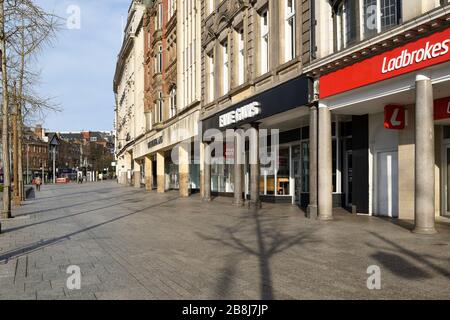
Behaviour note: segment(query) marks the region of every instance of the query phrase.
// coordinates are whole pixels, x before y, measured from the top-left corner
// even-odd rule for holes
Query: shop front
[[[320,80],[319,137],[328,134],[324,128],[330,124],[330,119],[339,119],[339,127],[345,131],[332,146],[333,152],[319,154],[319,170],[330,162],[337,165],[338,177],[333,177],[333,182],[341,181],[343,203],[357,213],[416,220],[415,233],[434,233],[434,216],[447,215],[449,204],[448,179],[449,147],[450,103],[450,29],[441,27],[394,48],[329,73],[322,73]],[[325,193],[321,197],[319,192],[319,213],[327,211],[329,198]],[[319,179],[319,189],[327,189],[330,183],[325,179]],[[339,150],[337,162],[332,157],[335,147]]]
[[[308,143],[309,139],[309,110],[307,106],[311,100],[312,82],[305,76],[301,76],[273,88],[253,96],[231,106],[220,112],[202,120],[202,128],[204,133],[211,129],[219,130],[224,133],[223,154],[223,160],[211,163],[211,182],[210,187],[213,195],[236,197],[248,200],[252,199],[252,180],[257,186],[259,199],[264,202],[278,202],[308,205],[309,183],[308,177],[309,167],[308,161],[309,153]],[[235,134],[239,129],[246,133],[252,129],[256,129],[258,133],[259,155],[264,154],[273,161],[259,161],[257,178],[253,179],[250,158],[253,151],[250,140],[245,138],[245,150],[240,150],[237,146]],[[238,169],[235,164],[238,155],[243,157],[243,163]],[[204,139],[204,143],[210,143],[209,139]],[[267,136],[261,135],[263,131],[267,132]]]
[[[155,132],[151,132],[141,139],[135,146],[133,152],[135,159],[135,163],[139,164],[139,171],[147,190],[151,191],[155,189],[160,193],[172,190],[179,190],[180,195],[184,197],[199,191],[200,187],[200,171],[199,158],[195,141],[198,134],[199,111],[192,111],[182,116],[177,122],[168,124],[165,129]]]

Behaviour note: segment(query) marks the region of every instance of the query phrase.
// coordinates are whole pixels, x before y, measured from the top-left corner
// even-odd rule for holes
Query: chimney
[[[41,140],[43,137],[44,132],[42,126],[43,125],[36,125],[35,129],[35,133]]]

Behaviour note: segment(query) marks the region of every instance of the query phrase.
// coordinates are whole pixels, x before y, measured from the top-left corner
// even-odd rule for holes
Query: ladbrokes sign
[[[432,44],[429,42],[427,42],[425,48],[421,48],[417,50],[411,52],[407,49],[403,50],[400,56],[393,58],[389,60],[386,56],[383,61],[382,72],[384,74],[407,67],[411,65],[418,64],[425,61],[434,59],[447,54],[449,50],[448,44],[450,43],[450,38],[441,42],[436,43]]]
[[[450,60],[450,28],[447,29],[390,51],[373,57],[324,76],[320,80],[320,97],[321,99],[374,83],[441,63],[446,62]]]

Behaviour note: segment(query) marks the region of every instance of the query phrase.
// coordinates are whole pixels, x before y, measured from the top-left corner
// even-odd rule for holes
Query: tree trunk
[[[3,101],[2,110],[2,144],[3,166],[3,174],[4,178],[3,189],[3,203],[2,214],[3,218],[11,218],[11,183],[10,166],[9,143],[9,106],[7,66],[6,48],[5,29],[4,0],[0,0],[0,50],[2,54],[1,61],[2,59],[2,76],[3,96],[2,103]]]
[[[22,108],[24,99],[23,96],[23,88],[25,69],[25,37],[24,30],[22,27],[21,34],[21,61],[19,78],[18,87],[18,103],[17,107],[18,127],[18,166],[19,196],[21,201],[25,201],[25,193],[23,177],[23,123]]]
[[[19,192],[20,188],[19,184],[18,161],[18,153],[19,155],[18,148],[18,103],[16,86],[14,83],[13,95],[12,99],[13,101],[13,105],[14,111],[11,118],[12,124],[12,128],[13,158],[13,181],[14,185],[13,192],[13,201],[16,206],[20,205],[20,196]]]
[[[23,154],[22,133],[23,128],[22,123],[22,110],[20,102],[18,105],[18,121],[17,125],[18,137],[18,173],[19,193],[19,197],[21,201],[25,201],[25,196],[23,178]]]

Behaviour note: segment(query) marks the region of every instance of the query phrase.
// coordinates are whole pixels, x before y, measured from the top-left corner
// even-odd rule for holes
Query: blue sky
[[[114,98],[112,85],[117,55],[122,41],[122,27],[126,20],[130,0],[35,0],[41,7],[66,19],[71,15],[67,11],[70,5],[74,5],[80,7],[81,24],[80,29],[68,29],[65,23],[54,44],[42,52],[38,58],[36,68],[42,71],[42,83],[38,88],[42,95],[49,97],[54,97],[55,102],[60,104],[62,112],[48,112],[44,121],[44,127],[50,130],[59,131],[102,130],[112,130],[114,115]]]

